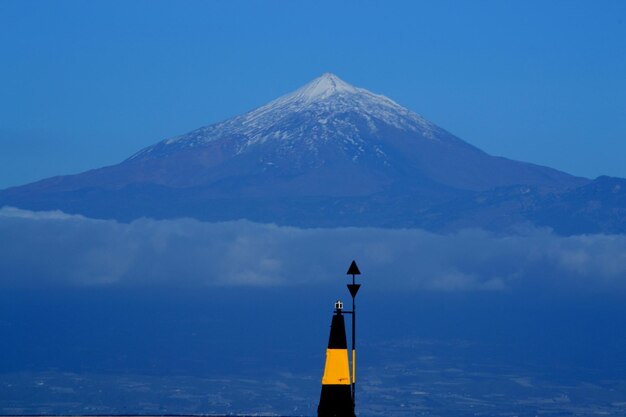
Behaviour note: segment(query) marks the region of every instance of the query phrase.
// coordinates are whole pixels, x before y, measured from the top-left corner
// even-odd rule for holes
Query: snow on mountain
[[[153,153],[162,154],[185,148],[199,147],[224,138],[237,141],[235,154],[244,152],[252,146],[272,141],[278,146],[292,146],[296,142],[303,142],[311,149],[326,141],[336,141],[352,148],[356,155],[364,153],[366,144],[365,137],[377,134],[381,124],[401,130],[418,134],[428,139],[437,140],[436,132],[440,129],[422,117],[382,95],[375,94],[367,90],[352,86],[331,73],[326,73],[295,91],[249,112],[226,121],[195,130],[187,134],[171,138],[143,150],[131,156],[130,160],[144,158]],[[381,148],[374,145],[373,153],[382,158],[384,154]]]

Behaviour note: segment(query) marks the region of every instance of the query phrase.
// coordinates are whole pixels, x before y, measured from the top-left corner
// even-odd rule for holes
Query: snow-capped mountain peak
[[[357,94],[361,90],[345,82],[335,75],[329,72],[327,72],[307,84],[290,95],[291,98],[295,98],[306,101],[313,101],[327,98],[335,94]]]
[[[315,149],[328,143],[334,143],[357,156],[364,153],[367,148],[380,159],[384,157],[384,152],[376,142],[383,139],[380,132],[391,129],[400,132],[409,132],[429,141],[443,139],[437,132],[437,127],[419,115],[401,106],[389,98],[349,84],[332,73],[327,72],[298,89],[249,112],[225,121],[198,129],[183,135],[167,139],[153,146],[144,149],[132,156],[130,160],[171,153],[183,149],[199,149],[217,141],[230,141],[237,154],[247,152],[257,145],[271,142],[282,148],[303,145],[308,149]]]
[[[334,74],[327,72],[302,87],[275,100],[274,100],[250,113],[262,113],[268,110],[288,107],[292,110],[297,110],[301,111],[316,106],[322,106],[326,111],[352,109],[364,112],[377,107],[405,114],[411,112],[392,100],[382,95],[373,93],[365,89],[354,86],[344,81]]]

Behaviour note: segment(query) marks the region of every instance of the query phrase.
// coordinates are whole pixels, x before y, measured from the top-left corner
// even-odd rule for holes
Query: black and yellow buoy
[[[326,360],[322,382],[322,388],[318,410],[318,417],[355,417],[352,395],[350,369],[349,362],[343,310],[343,304],[340,300],[335,303],[335,311],[332,318],[330,334],[326,356]]]
[[[348,284],[348,288],[352,297],[352,311],[344,311],[342,301],[335,302],[335,309],[331,324],[331,328],[328,346],[326,353],[326,360],[322,384],[322,388],[318,410],[318,417],[355,417],[356,379],[356,337],[355,332],[356,322],[355,299],[361,284],[355,284],[355,275],[361,275],[356,263],[353,260],[347,273],[352,276],[352,284]],[[344,314],[352,314],[352,347],[351,368],[349,360],[344,318]]]

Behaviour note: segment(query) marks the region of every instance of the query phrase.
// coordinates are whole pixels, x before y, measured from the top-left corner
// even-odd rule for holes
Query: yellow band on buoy
[[[322,380],[322,385],[350,385],[350,379],[348,355],[347,349],[327,349],[326,354],[326,360],[324,374]]]

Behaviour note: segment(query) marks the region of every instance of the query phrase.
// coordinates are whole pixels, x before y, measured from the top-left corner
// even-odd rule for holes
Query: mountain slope
[[[211,220],[247,219],[308,226],[367,225],[393,227],[417,226],[440,230],[456,225],[484,226],[481,216],[467,215],[476,222],[462,220],[464,215],[474,211],[498,212],[511,223],[530,220],[527,212],[515,205],[503,209],[496,205],[488,209],[468,203],[496,190],[522,186],[531,188],[539,197],[564,193],[590,183],[587,179],[572,176],[553,169],[489,155],[387,98],[350,85],[332,74],[326,73],[298,90],[242,115],[165,140],[142,150],[119,164],[74,175],[52,178],[0,192],[0,204],[33,209],[59,209],[93,216],[126,220],[144,216],[163,218],[185,216]]]

